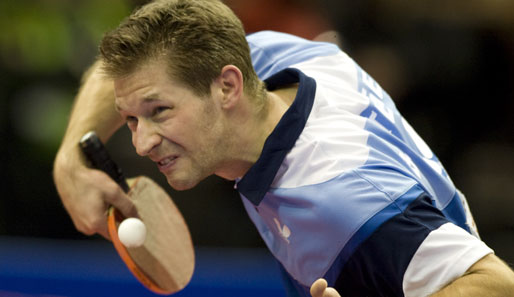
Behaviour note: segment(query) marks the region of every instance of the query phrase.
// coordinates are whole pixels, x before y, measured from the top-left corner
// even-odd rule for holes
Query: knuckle
[[[98,216],[93,216],[95,217],[91,217],[85,221],[80,224],[76,224],[76,226],[77,230],[84,234],[89,236],[94,234],[101,230],[103,226],[105,223],[105,218]]]
[[[90,223],[89,229],[92,234],[97,233],[100,229],[101,231],[102,226],[104,222],[103,218],[97,217]]]
[[[86,224],[82,224],[80,225],[76,225],[76,229],[80,232],[84,234],[89,236],[94,234],[95,233],[91,227]]]

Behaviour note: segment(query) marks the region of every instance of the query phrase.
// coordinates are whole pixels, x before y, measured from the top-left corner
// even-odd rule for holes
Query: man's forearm
[[[114,182],[105,179],[106,175],[100,172],[96,172],[86,167],[86,163],[78,144],[81,137],[90,130],[95,130],[100,138],[105,142],[122,125],[123,121],[114,107],[114,89],[113,82],[106,79],[100,71],[100,62],[96,62],[84,76],[81,87],[75,101],[64,138],[55,159],[53,175],[56,188],[66,209],[69,213],[77,229],[82,232],[89,235],[97,233],[109,238],[105,216],[107,204],[113,204],[117,200],[117,209],[125,209],[124,214],[130,216],[132,206],[128,199],[112,199],[123,197],[123,192],[111,191],[118,188]]]
[[[106,79],[101,72],[100,67],[100,63],[98,60],[84,75],[81,87],[74,103],[67,128],[56,159],[56,163],[65,162],[73,162],[79,160],[68,160],[71,159],[76,159],[74,154],[78,154],[77,144],[82,135],[91,130],[95,130],[101,139],[105,142],[123,124],[123,120],[114,108],[114,89],[112,81]]]
[[[115,131],[121,127],[123,120],[115,109],[114,96],[114,87],[112,81],[107,79],[101,72],[100,66],[102,62],[98,61],[84,74],[81,87],[76,98],[63,142],[65,146],[70,137],[74,143],[76,138],[81,136],[88,131],[94,129],[102,140],[106,141]]]
[[[446,286],[436,293],[430,296],[435,297],[452,297],[467,296],[465,297],[482,296],[495,297],[512,296],[514,289],[514,273],[509,267],[493,254],[489,254],[476,263],[462,276]]]

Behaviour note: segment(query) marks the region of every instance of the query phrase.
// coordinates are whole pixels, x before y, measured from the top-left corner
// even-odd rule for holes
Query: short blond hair
[[[220,74],[222,68],[226,65],[234,65],[240,69],[243,75],[245,91],[255,96],[263,91],[263,84],[258,78],[252,65],[249,48],[241,22],[231,10],[219,0],[157,0],[144,5],[129,16],[115,29],[104,36],[101,42],[100,51],[104,71],[110,78],[119,78],[129,74],[145,63],[155,60],[162,59],[168,63],[169,75],[189,87],[198,95],[210,95],[210,85]]]

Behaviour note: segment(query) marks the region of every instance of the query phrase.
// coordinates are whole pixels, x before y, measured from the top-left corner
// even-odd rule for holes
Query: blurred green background
[[[104,30],[111,28],[130,11],[130,4],[125,1],[110,1],[108,5],[101,1],[8,1],[0,1],[0,81],[1,139],[2,197],[0,207],[0,233],[8,235],[59,237],[77,236],[73,231],[56,194],[51,177],[53,159],[65,129],[68,115],[81,74],[93,60],[96,54],[96,45],[99,41]]]
[[[505,260],[514,264],[514,49],[514,6],[512,1],[433,1],[410,1],[390,0],[360,1],[226,0],[241,18],[248,32],[267,29],[289,32],[305,37],[336,42],[380,83],[390,94],[405,117],[435,151],[458,186],[467,196],[483,239]],[[52,179],[52,165],[82,73],[95,59],[98,43],[105,31],[115,27],[122,18],[145,1],[113,0],[109,1],[91,0],[2,0],[0,4],[0,145],[2,191],[0,203],[0,235],[76,239],[87,239],[75,230],[58,197]],[[177,192],[167,188],[189,223],[195,243],[200,246],[263,247],[263,243],[248,219],[232,183],[213,177],[191,191]],[[110,152],[129,176],[144,174],[154,177],[160,184],[167,184],[151,163],[137,157],[131,146],[126,129],[122,129],[108,144]]]

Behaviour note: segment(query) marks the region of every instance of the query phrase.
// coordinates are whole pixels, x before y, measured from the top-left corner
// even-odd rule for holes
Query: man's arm
[[[465,274],[455,280],[430,297],[469,297],[478,296],[499,297],[512,296],[514,289],[514,272],[503,261],[493,254],[488,254],[473,265],[467,270]],[[319,279],[312,284],[310,291],[313,297],[341,297],[333,288],[327,287],[327,282],[323,279]]]
[[[486,296],[490,297],[511,296],[514,294],[514,273],[503,261],[493,254],[489,254],[478,261],[467,270],[465,274],[444,287],[440,291],[430,296],[435,297],[441,297],[450,296],[454,297],[463,296],[469,297],[476,296]]]
[[[67,129],[54,163],[54,180],[62,201],[78,230],[88,235],[98,233],[107,238],[106,211],[109,204],[115,205],[125,216],[134,215],[135,209],[133,205],[116,183],[109,179],[106,174],[97,170],[89,169],[78,145],[80,138],[88,131],[95,130],[102,141],[106,141],[123,124],[123,120],[114,108],[114,89],[112,81],[105,79],[100,70],[100,63],[98,60],[85,74],[73,107]]]

